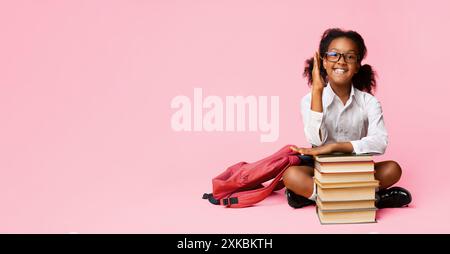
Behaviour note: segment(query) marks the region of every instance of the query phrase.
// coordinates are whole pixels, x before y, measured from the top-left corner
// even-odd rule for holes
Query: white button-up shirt
[[[304,126],[304,130],[307,141],[314,146],[319,146],[324,144],[340,142],[350,142],[353,146],[353,152],[357,154],[366,153],[383,154],[388,144],[388,135],[385,127],[381,105],[375,97],[368,93],[359,90],[352,87],[350,96],[345,106],[334,92],[329,84],[324,88],[322,96],[323,112],[319,113],[311,110],[311,92],[302,98],[301,109]],[[321,133],[322,136],[319,135],[319,129]]]

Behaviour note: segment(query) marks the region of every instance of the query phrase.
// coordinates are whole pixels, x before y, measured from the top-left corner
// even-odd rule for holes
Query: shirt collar
[[[330,105],[337,96],[332,89],[330,83],[328,82],[326,87],[324,89],[324,106],[327,107]],[[354,86],[352,84],[351,89],[349,100],[351,100],[350,102],[354,100],[357,102],[356,97],[357,97],[356,94]]]

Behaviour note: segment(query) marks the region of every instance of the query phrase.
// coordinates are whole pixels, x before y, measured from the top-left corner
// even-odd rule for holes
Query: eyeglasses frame
[[[340,60],[342,56],[344,56],[344,62],[348,64],[350,64],[357,63],[359,59],[359,55],[354,53],[342,53],[331,51],[329,52],[325,52],[324,57],[326,60],[334,63],[339,62],[339,60]],[[328,54],[329,53],[335,53],[339,55],[338,59],[336,61],[332,61],[327,58]],[[346,56],[348,54],[354,54],[356,55],[356,59],[355,62],[347,62],[345,55]]]

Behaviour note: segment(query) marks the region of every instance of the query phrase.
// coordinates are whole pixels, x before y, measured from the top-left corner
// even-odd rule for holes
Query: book
[[[323,224],[362,223],[376,222],[375,192],[380,183],[375,178],[375,164],[372,158],[372,154],[341,154],[330,154],[314,156],[315,161],[314,166],[314,181],[317,186],[317,194],[316,207],[319,220]]]
[[[319,182],[324,183],[333,183],[354,182],[362,182],[371,181],[375,180],[374,175],[374,171],[362,172],[354,172],[348,173],[350,172],[333,173],[335,172],[329,173],[323,173],[318,170],[320,169],[315,168],[314,173],[314,178],[318,180]]]
[[[362,182],[344,183],[322,183],[316,179],[315,180],[317,187],[317,194],[321,199],[323,201],[343,201],[366,200],[375,199],[375,188],[379,186],[378,180]]]
[[[376,208],[375,205],[375,201],[374,199],[370,200],[366,200],[344,201],[328,201],[330,202],[323,201],[319,196],[316,200],[316,204],[319,209],[323,211],[345,210],[354,209],[371,209]]]
[[[372,209],[352,209],[346,210],[324,211],[317,208],[317,213],[321,224],[341,224],[346,223],[344,224],[351,223],[371,223],[376,222],[376,208]]]
[[[317,185],[323,188],[328,189],[344,188],[343,189],[349,188],[366,187],[375,188],[379,186],[379,181],[375,179],[375,180],[370,181],[352,182],[328,183],[324,183],[319,181],[316,179],[314,179]]]
[[[363,161],[372,161],[372,158],[373,154],[364,154],[344,153],[335,153],[331,154],[325,154],[314,156],[315,161],[322,162],[344,162]]]
[[[365,161],[343,162],[321,162],[315,161],[314,167],[320,172],[325,173],[340,173],[363,172],[374,172],[374,162],[372,161]]]

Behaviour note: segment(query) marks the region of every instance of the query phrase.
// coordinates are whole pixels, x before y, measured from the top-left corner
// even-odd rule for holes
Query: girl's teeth
[[[343,74],[345,71],[342,69],[335,69],[334,72],[338,74]]]

